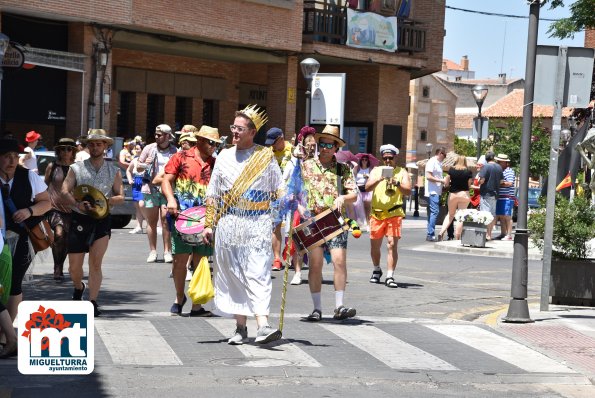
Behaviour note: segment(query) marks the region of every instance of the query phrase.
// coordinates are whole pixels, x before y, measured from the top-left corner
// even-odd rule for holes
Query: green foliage
[[[457,154],[472,157],[476,156],[477,152],[476,146],[477,148],[476,142],[461,138],[460,138],[455,135],[454,140],[454,152]]]
[[[551,24],[547,32],[550,36],[562,39],[569,38],[573,38],[575,33],[585,30],[587,28],[595,28],[595,0],[576,0],[569,7],[571,13],[570,17],[561,19]],[[564,7],[564,0],[551,0],[550,9],[553,9],[559,7]]]
[[[586,259],[588,252],[587,244],[590,240],[595,238],[595,208],[590,205],[589,199],[580,197],[575,197],[573,201],[571,202],[561,195],[557,195],[554,216],[553,238],[552,243],[553,245],[552,256],[560,258],[575,260],[578,259]],[[541,202],[542,208],[529,214],[528,223],[528,227],[531,232],[531,239],[534,244],[542,250],[544,245],[546,209],[545,208],[545,198],[542,198]]]
[[[520,170],[522,125],[522,120],[518,119],[508,119],[505,127],[490,127],[490,138],[487,143],[493,150],[496,154],[501,153],[507,154],[511,160],[511,166],[518,176]],[[548,129],[542,127],[541,119],[537,119],[534,123],[532,129],[531,149],[529,163],[529,173],[533,176],[543,176],[547,175],[549,167],[550,141],[550,133]]]

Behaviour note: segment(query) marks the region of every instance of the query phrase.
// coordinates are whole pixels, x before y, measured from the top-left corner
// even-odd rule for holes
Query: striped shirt
[[[513,184],[512,186],[508,187],[500,186],[499,191],[499,197],[503,197],[514,196],[515,194],[515,189],[514,184],[515,178],[515,174],[513,169],[509,167],[507,167],[503,172],[503,179],[507,182],[512,182]]]

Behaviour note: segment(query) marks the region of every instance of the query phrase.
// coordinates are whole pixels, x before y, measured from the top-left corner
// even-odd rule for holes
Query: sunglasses
[[[206,143],[210,146],[215,146],[218,144],[214,141],[209,139],[203,139],[205,138],[201,139],[201,141]]]
[[[389,156],[391,157],[383,157],[382,159],[385,161],[392,161],[394,158],[394,156]]]
[[[328,149],[332,149],[335,145],[334,143],[327,143],[319,142],[318,146],[319,145],[322,148]]]
[[[241,133],[245,132],[246,131],[250,129],[247,127],[232,125],[230,125],[230,130],[232,133],[235,129],[236,130]]]

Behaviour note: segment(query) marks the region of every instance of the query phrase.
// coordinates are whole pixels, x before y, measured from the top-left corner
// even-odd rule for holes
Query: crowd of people
[[[382,283],[381,247],[386,237],[386,287],[396,288],[395,276],[404,210],[404,198],[410,195],[413,183],[407,170],[397,165],[399,149],[390,143],[380,146],[381,166],[371,167],[371,154],[361,154],[353,164],[338,163],[336,154],[345,144],[338,126],[328,125],[320,132],[305,125],[293,140],[287,140],[282,129],[275,127],[268,130],[264,147],[253,142],[257,132],[267,121],[266,113],[254,104],[235,113],[230,129],[232,141],[226,145],[215,127],[186,125],[176,135],[167,124],[156,125],[153,143],[144,146],[140,136],[126,141],[115,162],[106,161],[106,154],[113,142],[105,130],[93,129],[77,140],[62,137],[55,146],[55,161],[47,165],[44,177],[38,176],[34,149],[41,135],[35,132],[26,134],[26,149],[11,138],[0,138],[0,180],[2,184],[0,214],[2,251],[0,265],[12,268],[10,281],[3,281],[10,294],[0,297],[0,359],[16,354],[16,337],[12,326],[22,294],[22,280],[35,254],[29,236],[30,229],[46,218],[54,234],[51,249],[54,261],[53,279],[64,282],[64,262],[68,259],[68,273],[73,285],[72,300],[82,300],[85,295],[93,305],[96,316],[100,316],[99,296],[103,277],[101,264],[108,248],[111,231],[108,209],[124,202],[123,173],[127,176],[137,211],[137,225],[130,233],[142,233],[146,227],[149,264],[158,260],[157,238],[160,227],[163,241],[163,261],[171,264],[175,298],[169,312],[180,316],[187,301],[184,284],[203,257],[211,257],[215,267],[213,312],[194,302],[188,316],[211,316],[215,314],[235,318],[235,330],[227,343],[237,345],[248,341],[247,317],[254,316],[258,327],[254,342],[265,344],[281,338],[281,331],[272,327],[268,320],[272,290],[271,272],[290,265],[296,270],[291,285],[302,284],[305,260],[308,266],[307,280],[314,310],[303,318],[311,322],[322,321],[324,308],[321,300],[323,262],[332,263],[335,300],[332,311],[334,320],[343,320],[356,316],[356,309],[346,303],[348,229],[339,224],[322,242],[296,250],[293,231],[303,223],[315,223],[331,214],[342,214],[356,203],[360,211],[359,221],[370,234],[372,267],[371,283]],[[437,238],[442,238],[457,209],[466,208],[472,200],[469,194],[470,186],[479,191],[479,208],[502,217],[502,239],[510,239],[512,225],[509,212],[514,178],[507,155],[489,153],[477,163],[478,175],[474,181],[463,156],[459,156],[446,176],[441,167],[447,151],[441,146],[426,166],[426,195],[429,202],[427,240],[434,240],[439,197],[444,187],[449,189],[449,213]],[[202,206],[204,210],[204,232],[197,241],[189,241],[172,226],[182,212]],[[83,264],[87,253],[89,267],[87,284],[84,280]],[[107,205],[102,209],[98,198],[104,198]]]

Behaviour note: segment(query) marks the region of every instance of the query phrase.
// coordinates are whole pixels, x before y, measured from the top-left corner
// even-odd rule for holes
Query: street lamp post
[[[306,116],[305,121],[305,125],[308,126],[310,125],[310,121],[311,103],[310,99],[311,95],[311,86],[314,75],[317,73],[320,67],[320,63],[312,58],[307,58],[300,62],[301,71],[307,83],[306,98],[306,108],[305,112]]]
[[[430,159],[433,147],[433,144],[431,143],[427,143],[426,146],[427,159]]]
[[[481,150],[482,128],[483,128],[482,123],[483,122],[481,113],[481,109],[488,92],[488,88],[482,85],[475,85],[471,90],[476,103],[478,107],[478,124],[477,147],[477,159],[481,158]]]
[[[2,123],[1,125],[2,120],[1,117],[2,113],[1,102],[2,89],[3,70],[2,63],[3,65],[4,56],[7,50],[10,43],[10,40],[8,36],[0,32],[0,130]]]

